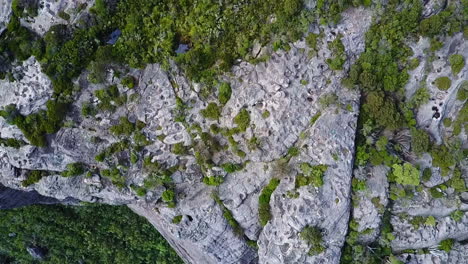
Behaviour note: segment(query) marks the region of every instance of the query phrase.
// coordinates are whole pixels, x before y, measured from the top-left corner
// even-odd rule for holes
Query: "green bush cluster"
[[[185,146],[184,146],[183,142],[181,142],[174,144],[172,147],[172,153],[176,154],[177,155],[187,155],[189,152],[189,148]]]
[[[243,164],[225,163],[220,166],[224,169],[225,172],[230,173],[234,173],[234,172],[242,170],[244,167],[244,165]]]
[[[127,98],[125,95],[120,96],[119,90],[118,89],[116,85],[111,85],[104,89],[96,90],[94,94],[99,100],[99,102],[97,106],[101,111],[111,111],[111,112],[115,111],[116,107],[122,105],[126,102]]]
[[[50,172],[46,171],[36,170],[30,170],[26,175],[26,179],[21,182],[22,186],[25,187],[26,187],[38,182],[42,178],[47,176],[50,175]]]
[[[412,128],[411,131],[411,147],[412,151],[418,155],[420,155],[430,150],[430,139],[429,134],[425,131],[421,129]]]
[[[234,124],[236,124],[238,129],[243,132],[245,132],[250,123],[250,115],[248,111],[244,108],[242,108],[239,113],[235,116],[233,120]]]
[[[441,241],[439,245],[439,249],[440,249],[446,252],[450,252],[453,246],[454,242],[454,240],[452,239],[444,239],[446,240]]]
[[[0,146],[8,147],[12,147],[17,149],[27,144],[25,143],[27,142],[22,141],[24,140],[20,140],[13,138],[0,138]]]
[[[428,102],[429,102],[430,95],[425,85],[422,85],[421,87],[417,89],[413,96],[411,98],[409,102],[409,106],[412,108],[416,109],[425,104]]]
[[[325,251],[325,247],[324,244],[322,231],[318,228],[314,226],[305,226],[300,233],[300,237],[308,243],[310,247],[308,254],[312,256],[317,255]]]
[[[166,189],[162,194],[161,199],[167,204],[169,208],[174,208],[176,205],[175,197],[175,193],[173,189]]]
[[[320,187],[324,184],[323,179],[323,177],[328,168],[328,166],[323,164],[319,165],[311,165],[308,163],[301,163],[300,168],[302,172],[302,174],[298,174],[296,177],[295,184],[296,188],[302,187],[303,186],[312,185],[316,187]]]
[[[179,224],[181,221],[183,217],[183,215],[176,215],[178,216],[174,216],[172,220],[172,223],[175,224]]]
[[[318,40],[319,40],[319,36],[318,34],[310,33],[305,37],[305,41],[308,47],[314,50],[317,50]]]
[[[444,145],[440,145],[440,146],[433,147],[431,152],[432,158],[432,165],[435,167],[439,167],[443,176],[447,175],[449,173],[450,169],[451,166],[455,165],[456,161],[452,151]]]
[[[270,180],[270,181],[262,190],[262,191],[259,197],[259,209],[258,207],[259,213],[259,221],[262,226],[265,226],[271,218],[272,217],[270,211],[270,201],[272,193],[273,193],[279,184],[280,180],[276,178],[274,178]]]
[[[223,213],[223,216],[231,227],[236,235],[240,236],[244,235],[244,231],[243,229],[235,219],[231,212],[229,210],[224,204],[219,197],[217,193],[213,192],[212,197],[214,200],[220,207]]]
[[[13,0],[11,4],[12,11],[15,17],[35,17],[38,15],[39,1],[35,0]]]
[[[218,101],[219,101],[221,105],[225,105],[229,100],[231,98],[231,94],[232,92],[230,84],[228,83],[223,82],[219,87],[218,94]]]
[[[27,252],[26,247],[33,246],[45,249],[47,257],[40,263],[86,263],[143,264],[152,263],[169,264],[184,263],[167,242],[147,220],[135,214],[127,206],[114,206],[99,204],[84,204],[75,207],[60,205],[36,205],[7,210],[0,210],[0,253],[8,258],[4,263],[39,263]]]
[[[210,102],[205,109],[200,110],[200,114],[205,118],[213,120],[218,120],[221,115],[221,107],[219,107],[216,103],[212,102]]]
[[[454,54],[449,56],[449,61],[451,65],[452,72],[455,76],[456,75],[462,70],[465,65],[465,61],[463,56],[459,54]]]
[[[438,89],[443,90],[447,90],[449,89],[451,85],[451,81],[449,77],[444,76],[442,77],[438,77],[434,82]]]
[[[123,151],[130,149],[130,142],[127,140],[122,140],[122,141],[111,144],[110,146],[101,152],[97,155],[96,154],[95,160],[99,162],[103,162],[106,158],[114,154],[115,153]]]
[[[79,163],[73,163],[67,164],[67,168],[65,171],[61,172],[61,176],[65,177],[69,177],[76,176],[80,175],[84,173],[86,168],[85,164],[81,163],[77,162]]]
[[[135,86],[137,82],[136,78],[130,75],[128,75],[122,79],[121,82],[122,85],[129,88],[129,89],[133,89]]]
[[[416,168],[411,164],[407,162],[406,161],[403,165],[397,164],[392,165],[393,170],[392,172],[396,182],[400,184],[407,185],[412,185],[416,186],[420,183],[419,179],[420,173],[418,169]]]
[[[105,177],[111,180],[112,184],[113,184],[119,188],[124,188],[126,185],[126,180],[119,169],[115,167],[113,167],[109,169],[105,169],[101,170],[100,174],[104,177]]]
[[[341,36],[339,35],[331,42],[330,42],[328,46],[332,53],[334,57],[332,58],[328,58],[326,61],[329,66],[332,70],[342,70],[344,62],[345,62],[346,58],[345,49],[343,44],[341,40]]]
[[[211,176],[207,177],[203,177],[203,182],[208,185],[211,186],[217,186],[221,185],[224,181],[224,178],[221,176]]]

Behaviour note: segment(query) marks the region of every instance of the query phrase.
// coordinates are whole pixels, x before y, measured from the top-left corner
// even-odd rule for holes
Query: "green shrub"
[[[217,194],[218,193],[213,192],[212,195],[212,197],[215,201],[220,207],[223,213],[223,216],[231,227],[236,235],[240,236],[244,235],[244,231],[237,221],[235,219],[230,211],[225,206],[223,202],[222,202]]]
[[[360,180],[356,178],[353,178],[352,181],[352,187],[353,191],[363,191],[367,189],[366,181],[364,180]]]
[[[63,19],[67,21],[70,19],[70,15],[64,11],[62,10],[58,12],[58,16]]]
[[[224,181],[224,178],[221,176],[212,176],[208,177],[203,177],[203,182],[206,184],[210,186],[217,186],[221,185]]]
[[[418,58],[414,58],[410,60],[409,63],[408,67],[410,70],[414,70],[415,69],[419,66],[420,62],[420,60]]]
[[[272,217],[270,211],[270,201],[272,193],[273,193],[279,184],[280,180],[276,178],[274,178],[270,180],[270,181],[262,190],[262,191],[259,197],[259,209],[258,207],[259,213],[259,221],[262,226],[265,226],[271,218]]]
[[[457,93],[457,100],[463,101],[467,99],[468,97],[468,81],[463,81]]]
[[[430,145],[430,140],[429,136],[427,132],[421,129],[412,128],[411,131],[411,147],[412,151],[419,155],[428,151],[429,151]]]
[[[296,188],[302,187],[300,186],[312,185],[316,187],[321,187],[323,184],[323,177],[328,167],[327,165],[311,165],[308,163],[303,163],[299,166],[303,174],[297,174],[295,184]]]
[[[65,177],[69,177],[76,176],[83,174],[85,171],[86,167],[83,163],[79,163],[79,162],[77,163],[73,163],[67,164],[67,170],[66,170],[61,173],[61,176]]]
[[[452,151],[448,149],[445,145],[440,145],[442,146],[433,147],[432,152],[431,150],[432,158],[432,165],[435,167],[439,167],[441,170],[442,176],[443,176],[447,175],[449,171],[451,166],[455,165],[455,159]]]
[[[462,70],[465,65],[464,57],[462,55],[458,54],[454,54],[449,56],[449,61],[451,65],[452,72],[455,76],[456,75]]]
[[[25,143],[27,142],[22,141],[24,140],[20,140],[13,138],[0,138],[0,146],[16,148],[17,149],[27,144]]]
[[[205,118],[215,120],[219,119],[219,118],[221,115],[221,109],[216,103],[210,102],[205,109],[200,110],[200,114]]]
[[[435,217],[431,216],[428,216],[426,219],[425,223],[423,223],[427,226],[435,226],[436,222],[436,221]]]
[[[446,127],[450,127],[452,124],[452,119],[450,118],[445,118],[443,121],[443,125]]]
[[[129,75],[125,77],[121,80],[121,84],[124,86],[130,88],[128,89],[133,89],[135,86],[137,82],[137,81],[133,76]]]
[[[117,136],[125,135],[126,136],[130,136],[135,130],[136,132],[136,125],[133,123],[129,121],[127,117],[120,117],[119,122],[119,124],[115,125],[110,128],[110,132]]]
[[[162,194],[162,196],[161,197],[164,202],[166,202],[169,208],[174,208],[176,205],[175,198],[175,194],[173,190],[171,189],[166,189]]]
[[[143,187],[139,186],[132,185],[131,188],[135,191],[138,196],[143,197],[147,194],[147,189]]]
[[[310,33],[306,36],[305,40],[308,47],[314,50],[317,50],[317,47],[319,36],[318,34]]]
[[[239,113],[235,116],[233,121],[237,126],[240,131],[245,132],[250,123],[250,116],[248,111],[244,108],[242,109],[241,109]]]
[[[409,103],[410,107],[417,109],[418,108],[422,105],[427,104],[425,103],[429,102],[430,95],[428,91],[427,90],[426,86],[422,85],[424,86],[419,87],[411,98]]]
[[[218,95],[218,99],[221,105],[225,105],[229,100],[231,97],[231,95],[232,91],[229,83],[223,83],[219,86]]]
[[[178,215],[174,217],[173,216],[172,223],[174,224],[178,224],[182,221],[183,215]]]
[[[440,77],[435,80],[435,85],[439,88],[437,89],[443,90],[447,90],[449,89],[451,85],[451,81],[449,77],[443,76],[445,77]]]
[[[323,236],[322,232],[319,228],[312,226],[307,226],[303,228],[303,229],[300,233],[300,237],[309,244],[310,248],[308,252],[309,255],[312,256],[317,255],[325,251],[325,248],[323,244]]]
[[[266,119],[267,118],[270,116],[270,112],[267,110],[265,110],[262,114],[262,118]]]
[[[100,174],[105,177],[110,179],[113,184],[119,188],[124,188],[126,184],[126,182],[125,177],[121,174],[120,170],[115,167],[111,167],[113,168],[101,170]]]
[[[225,163],[220,166],[224,169],[225,172],[230,173],[234,173],[234,172],[242,170],[244,168],[243,164]]]
[[[334,93],[330,93],[323,95],[319,100],[320,104],[324,107],[329,107],[331,105],[335,105],[338,101],[338,96]]]
[[[431,187],[433,188],[429,188],[431,189],[429,190],[432,197],[438,199],[436,198],[440,198],[444,197],[444,193],[439,190],[439,188],[435,187]]]
[[[453,246],[454,242],[454,240],[452,239],[444,239],[446,240],[441,241],[439,245],[439,249],[440,249],[446,252],[450,252]]]
[[[459,222],[461,221],[464,215],[464,212],[460,210],[457,210],[453,211],[450,215],[450,216],[454,221]]]
[[[427,167],[429,168],[425,168],[423,172],[422,179],[425,182],[431,181],[430,180],[432,176],[432,172],[431,168]]]
[[[415,185],[415,186],[419,185],[419,179],[420,173],[418,169],[416,168],[411,164],[407,162],[406,161],[403,165],[395,164],[392,166],[393,170],[393,174],[397,183],[405,185]]]
[[[25,180],[21,182],[23,187],[26,187],[38,182],[44,177],[48,176],[49,175],[49,171],[32,170],[33,171],[29,171],[26,175],[26,180]]]
[[[183,145],[183,142],[181,142],[174,144],[172,147],[172,152],[177,155],[187,155],[189,150],[188,149],[187,147]]]
[[[300,153],[300,149],[296,147],[292,146],[294,147],[290,147],[288,150],[288,154],[290,157],[294,157],[299,155]]]
[[[321,115],[321,112],[318,112],[311,118],[310,123],[311,125],[315,124],[315,123]]]
[[[333,41],[329,43],[329,48],[333,54],[334,58],[330,58],[326,60],[327,63],[332,70],[342,70],[344,62],[346,61],[346,57],[345,50],[344,46],[341,40],[341,36],[337,36]]]

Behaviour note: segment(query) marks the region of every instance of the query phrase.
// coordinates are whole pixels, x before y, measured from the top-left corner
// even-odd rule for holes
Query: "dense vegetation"
[[[119,263],[123,264],[134,263],[183,263],[160,234],[143,218],[134,214],[127,208],[122,206],[90,205],[75,207],[54,205],[50,206],[39,205],[9,210],[0,210],[0,257],[0,263],[39,263],[38,261],[33,260],[26,250],[27,247],[41,247],[46,254],[45,260],[40,263]]]

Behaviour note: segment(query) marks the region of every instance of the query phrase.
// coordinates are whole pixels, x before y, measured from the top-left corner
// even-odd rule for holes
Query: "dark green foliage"
[[[250,123],[250,115],[248,111],[244,108],[242,108],[239,113],[235,116],[233,121],[237,126],[237,127],[240,131],[245,132]]]
[[[58,205],[38,205],[9,210],[0,210],[0,253],[9,257],[13,263],[39,263],[30,256],[26,250],[27,246],[36,246],[47,249],[46,259],[40,263],[112,263],[119,264],[138,263],[142,264],[153,263],[169,264],[182,263],[182,261],[156,229],[143,218],[135,214],[125,206],[89,205],[73,207]]]
[[[446,127],[450,127],[452,124],[452,119],[450,118],[444,118],[443,121],[443,125]]]
[[[176,154],[177,155],[187,155],[188,153],[188,147],[187,147],[183,145],[183,142],[181,142],[174,144],[172,147],[172,153]]]
[[[104,89],[98,90],[96,90],[94,94],[99,100],[98,107],[99,109],[104,111],[106,110],[110,111],[114,111],[119,101],[120,95],[119,91],[116,85],[112,85]]]
[[[438,189],[440,188],[435,187],[431,187],[433,188],[429,188],[431,189],[429,190],[432,197],[438,199],[436,198],[440,198],[444,197],[444,193],[443,192]]]
[[[451,85],[451,81],[449,77],[443,76],[445,77],[440,77],[435,80],[435,85],[436,85],[438,89],[443,90],[447,90],[449,89]]]
[[[288,150],[288,154],[290,157],[294,157],[299,155],[300,153],[300,152],[299,148],[295,147],[290,147]]]
[[[147,192],[146,188],[138,186],[132,185],[131,186],[132,190],[134,190],[138,196],[143,197],[147,194]]]
[[[310,123],[312,125],[316,122],[321,115],[321,112],[318,112],[311,118]]]
[[[394,130],[400,127],[402,123],[401,116],[397,109],[396,103],[394,101],[391,97],[385,97],[383,93],[377,92],[370,92],[367,96],[365,104],[362,107],[363,112],[362,114],[369,117],[376,122],[377,126],[385,127],[389,129]]]
[[[422,181],[427,182],[431,179],[432,175],[432,171],[431,168],[425,168],[423,172],[422,179]]]
[[[63,19],[68,21],[70,19],[70,15],[64,11],[63,10],[58,12],[58,16]]]
[[[244,168],[243,164],[226,163],[225,163],[220,166],[226,171],[224,172],[230,173],[234,173],[234,172],[242,170]]]
[[[246,57],[255,38],[263,44],[267,43],[276,35],[286,42],[297,40],[307,28],[309,19],[307,15],[308,11],[303,6],[302,1],[298,0],[281,1],[277,0],[267,2],[257,1],[253,2],[225,3],[209,1],[196,1],[190,0],[182,3],[167,1],[120,1],[111,19],[116,20],[115,26],[123,31],[116,45],[117,52],[127,64],[133,67],[140,67],[147,63],[158,62],[168,66],[167,59],[172,58],[176,59],[191,79],[198,82],[212,82],[214,75],[218,72],[230,69],[236,59]],[[190,49],[186,53],[175,54],[176,47],[181,43],[190,45]],[[110,12],[104,7],[96,8],[98,14],[106,14]],[[272,15],[276,18],[274,22],[270,22]]]
[[[25,143],[27,142],[13,138],[0,138],[0,146],[7,147],[12,147],[17,149],[27,144]]]
[[[203,182],[208,185],[213,186],[217,186],[221,185],[224,181],[224,178],[221,176],[212,176],[208,177],[203,177]]]
[[[447,183],[449,185],[457,192],[463,192],[467,190],[464,178],[462,178],[462,173],[460,168],[455,168],[452,177]]]
[[[449,61],[451,65],[452,71],[453,74],[456,75],[462,70],[465,65],[464,57],[462,55],[458,54],[454,54],[449,56]]]
[[[87,102],[86,102],[82,104],[82,107],[81,114],[86,117],[93,116],[95,116],[97,114],[97,110],[95,108],[91,103]]]
[[[353,178],[352,181],[352,187],[353,191],[363,191],[367,189],[366,181],[364,180],[360,180],[356,178]]]
[[[67,170],[64,171],[60,174],[64,177],[68,177],[77,176],[83,174],[85,171],[85,165],[81,163],[71,163],[67,165]]]
[[[122,174],[118,168],[114,167],[111,167],[113,168],[101,170],[101,175],[105,177],[110,179],[112,183],[113,184],[119,188],[123,188],[126,186],[126,182],[125,178]]]
[[[408,67],[410,70],[414,70],[415,69],[419,66],[420,62],[418,58],[414,58],[410,60],[409,63]]]
[[[411,145],[412,151],[416,153],[418,155],[420,155],[425,152],[429,151],[430,144],[430,140],[429,136],[427,132],[421,129],[412,128],[411,131]]]
[[[39,1],[37,0],[13,0],[11,4],[12,11],[15,16],[20,17],[35,17],[38,15]]]
[[[174,208],[176,205],[175,197],[175,193],[174,190],[170,189],[166,189],[162,194],[162,196],[161,197],[164,202],[166,202],[169,208]]]
[[[305,39],[306,43],[310,49],[317,50],[317,47],[319,36],[318,34],[310,33],[309,33]]]
[[[262,190],[262,191],[259,197],[259,221],[262,226],[265,226],[271,218],[272,217],[270,211],[270,201],[272,193],[273,193],[279,184],[280,180],[276,178],[274,178],[270,180],[270,181]]]
[[[463,81],[457,93],[457,100],[463,101],[467,99],[468,97],[468,81]]]
[[[220,207],[223,213],[223,215],[226,220],[233,230],[236,235],[241,236],[244,234],[244,231],[237,221],[235,219],[230,211],[226,208],[224,204],[219,197],[217,193],[213,192],[212,195],[212,197],[215,201]]]
[[[176,216],[172,219],[172,223],[175,224],[179,224],[181,221],[183,217],[183,215],[178,215]]]
[[[200,110],[200,114],[205,118],[215,120],[219,119],[219,118],[221,115],[221,107],[219,107],[216,103],[212,102],[210,102],[205,109]]]
[[[414,94],[411,98],[409,104],[410,107],[413,108],[417,109],[418,108],[429,101],[430,95],[425,86],[421,86]]]
[[[133,89],[135,86],[137,82],[137,81],[133,76],[129,75],[125,77],[121,80],[121,84],[124,86],[130,88],[128,89]]]
[[[328,106],[336,104],[338,101],[338,96],[334,93],[330,93],[323,95],[319,100],[320,104],[324,107],[328,107]],[[320,114],[319,112],[318,114]]]
[[[29,171],[26,175],[26,180],[22,181],[22,186],[25,187],[26,187],[38,182],[38,181],[44,177],[48,176],[50,174],[48,171],[32,170],[33,171]]]
[[[313,166],[308,163],[303,163],[299,166],[303,174],[297,174],[295,184],[296,188],[302,187],[300,186],[312,185],[316,187],[321,187],[323,184],[323,177],[328,167],[327,165],[317,165]]]
[[[322,232],[319,228],[312,226],[307,226],[303,228],[303,229],[300,233],[300,237],[308,243],[310,247],[308,254],[312,256],[317,255],[325,251],[325,248],[323,244],[323,237]]]
[[[447,19],[451,16],[451,12],[449,10],[445,10],[436,15],[433,15],[427,18],[422,20],[420,24],[420,31],[421,35],[431,37],[435,36],[441,33],[443,28],[446,24]]]
[[[218,99],[221,105],[225,105],[229,100],[231,97],[231,95],[232,91],[229,83],[223,83],[219,86],[218,95]]]
[[[439,145],[441,146],[433,147],[431,152],[433,160],[432,161],[432,165],[435,167],[439,167],[443,176],[447,175],[449,171],[451,166],[455,165],[455,159],[451,150],[444,145]]]
[[[342,70],[343,65],[346,59],[345,49],[343,43],[342,45],[341,36],[337,36],[330,44],[329,42],[329,48],[331,51],[334,57],[326,60],[327,63],[332,70]]]
[[[439,245],[439,249],[444,250],[442,251],[450,252],[453,246],[454,242],[454,240],[452,239],[446,239],[442,241],[441,241]]]
[[[450,216],[454,221],[459,222],[461,221],[464,215],[464,212],[460,210],[457,210],[453,211],[450,215]]]
[[[129,121],[127,117],[120,117],[119,122],[119,124],[115,125],[110,128],[110,132],[117,136],[125,135],[126,136],[130,136],[136,129],[136,128],[135,124]]]

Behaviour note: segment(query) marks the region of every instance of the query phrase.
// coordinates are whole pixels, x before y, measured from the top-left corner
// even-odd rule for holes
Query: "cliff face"
[[[364,36],[371,23],[372,11],[362,8],[352,8],[343,13],[343,20],[335,27],[321,26],[322,33],[315,51],[301,41],[290,44],[290,50],[272,52],[268,61],[255,64],[241,62],[220,78],[231,85],[232,95],[220,112],[220,118],[215,121],[203,117],[200,112],[218,99],[214,96],[202,97],[199,84],[190,82],[173,63],[167,70],[156,64],[147,65],[144,69],[119,69],[139,80],[133,89],[123,86],[119,76],[108,71],[105,84],[90,84],[85,71],[74,83],[80,89],[63,128],[57,133],[48,137],[49,147],[40,148],[27,144],[18,148],[0,146],[0,183],[11,189],[4,191],[0,188],[0,209],[35,203],[44,203],[71,200],[128,205],[132,210],[148,219],[188,263],[339,263],[351,213],[351,186],[360,95],[358,91],[345,88],[341,82],[350,66],[364,49]],[[13,69],[19,74],[15,81],[0,80],[0,107],[15,103],[21,114],[25,115],[42,109],[52,93],[50,80],[43,74],[39,63],[32,57]],[[371,199],[377,196],[386,206],[388,197],[386,174],[389,168],[381,166],[372,168],[359,168],[353,172],[355,176],[370,177],[371,193],[361,194],[361,202],[351,214],[363,227],[378,228],[381,216]],[[141,132],[149,143],[136,161],[129,161],[134,153],[127,148],[118,151],[104,162],[96,162],[96,155],[124,141],[124,137],[111,133],[110,128],[120,122],[121,117],[146,123]],[[129,99],[113,112],[100,112],[94,117],[87,117],[80,114],[85,103],[98,104],[95,92],[110,85],[116,85],[120,94]],[[22,22],[41,36],[51,25],[63,22],[53,14],[76,7],[66,1],[52,1],[41,7],[37,19]],[[160,173],[148,168],[145,158],[165,168],[176,168],[171,175],[176,203],[175,207],[169,206],[162,196],[168,186],[158,185],[139,195],[136,190]],[[421,246],[429,246],[455,234],[440,231],[431,238],[410,234],[399,220],[393,219],[397,238],[392,245],[395,250],[402,250],[412,246],[416,240],[423,240]],[[468,71],[466,65],[453,87],[442,96],[431,89],[431,95],[438,98],[445,107],[439,109],[443,116],[454,116],[461,106],[452,102]],[[259,222],[259,195],[272,178],[281,180],[269,200],[271,219],[264,227]],[[310,245],[300,238],[300,232],[307,226],[317,226],[323,233],[324,252],[316,256],[308,255]],[[325,60],[333,56],[328,43],[340,37],[345,49],[344,71],[332,71]],[[305,168],[324,165],[323,184],[298,186],[298,180],[306,174]],[[418,123],[427,127],[437,140],[446,131],[426,115],[431,101],[418,114]],[[27,141],[19,129],[0,117],[0,137]],[[115,164],[124,169],[125,187],[118,187],[99,171],[112,168]],[[213,132],[217,128],[239,128],[238,114],[247,111],[249,118],[245,131],[228,136]],[[86,163],[90,173],[72,177],[62,177],[59,173],[68,169],[67,164]],[[462,36],[458,34],[439,52],[445,57],[452,47],[464,54],[468,52]],[[26,188],[23,183],[34,170],[47,171],[48,175]],[[223,184],[211,187],[202,181],[209,177],[222,177]],[[398,203],[394,209],[417,215],[423,212]],[[8,20],[8,8],[2,6],[0,10],[0,32],[4,21]],[[221,164],[242,164],[241,168],[231,171],[223,170]],[[241,235],[226,218],[226,211],[239,224]],[[411,80],[407,87],[408,93],[417,86],[422,77]],[[265,48],[255,47],[253,54],[266,54]],[[414,45],[416,55],[424,44],[422,40]],[[449,71],[449,66],[436,62],[442,71]],[[417,67],[410,76],[423,75]],[[427,207],[427,202],[421,197],[421,207]],[[258,251],[252,246],[250,241],[257,241]],[[10,197],[3,205],[2,194]],[[175,122],[182,114],[185,122]],[[209,158],[215,165],[202,163]],[[180,216],[182,221],[175,223],[173,218]],[[460,225],[458,235],[467,229]],[[19,197],[13,189],[24,191]],[[82,14],[69,20],[72,24]],[[319,28],[311,28],[312,32],[319,33]],[[227,147],[216,148],[217,143]],[[174,148],[188,149],[180,152]],[[219,199],[213,199],[214,191]],[[88,8],[94,3],[89,0]],[[467,141],[464,133],[463,144]]]

